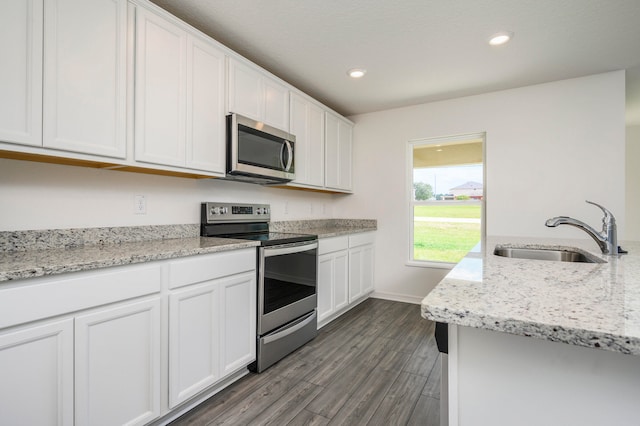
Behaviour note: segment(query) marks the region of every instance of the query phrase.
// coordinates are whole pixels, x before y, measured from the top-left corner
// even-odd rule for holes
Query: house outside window
[[[484,238],[484,163],[483,158],[484,134],[474,134],[409,142],[410,172],[410,231],[409,264],[428,267],[451,268]]]

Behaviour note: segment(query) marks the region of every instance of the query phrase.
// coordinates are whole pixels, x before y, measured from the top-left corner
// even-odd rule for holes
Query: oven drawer
[[[315,309],[313,311],[275,330],[268,334],[258,338],[257,345],[257,360],[249,367],[251,371],[261,372],[304,344],[316,337],[317,333],[317,314]]]

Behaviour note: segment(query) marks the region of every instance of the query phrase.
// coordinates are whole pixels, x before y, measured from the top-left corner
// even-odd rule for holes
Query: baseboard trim
[[[402,294],[382,292],[374,291],[369,297],[380,299],[394,301],[409,303],[414,304],[421,304],[424,297],[414,296]]]

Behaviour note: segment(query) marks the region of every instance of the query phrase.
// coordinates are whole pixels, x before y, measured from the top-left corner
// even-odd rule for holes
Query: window
[[[422,266],[450,268],[462,259],[483,238],[484,230],[483,222],[484,208],[484,171],[483,156],[484,134],[475,134],[452,137],[413,141],[409,142],[410,169],[409,173],[410,233],[409,263]]]

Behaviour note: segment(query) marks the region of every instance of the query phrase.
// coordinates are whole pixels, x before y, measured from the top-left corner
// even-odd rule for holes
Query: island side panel
[[[610,424],[620,425],[637,425],[640,413],[640,357],[497,332],[450,325],[449,348],[449,410],[451,426],[549,425],[582,426]]]

